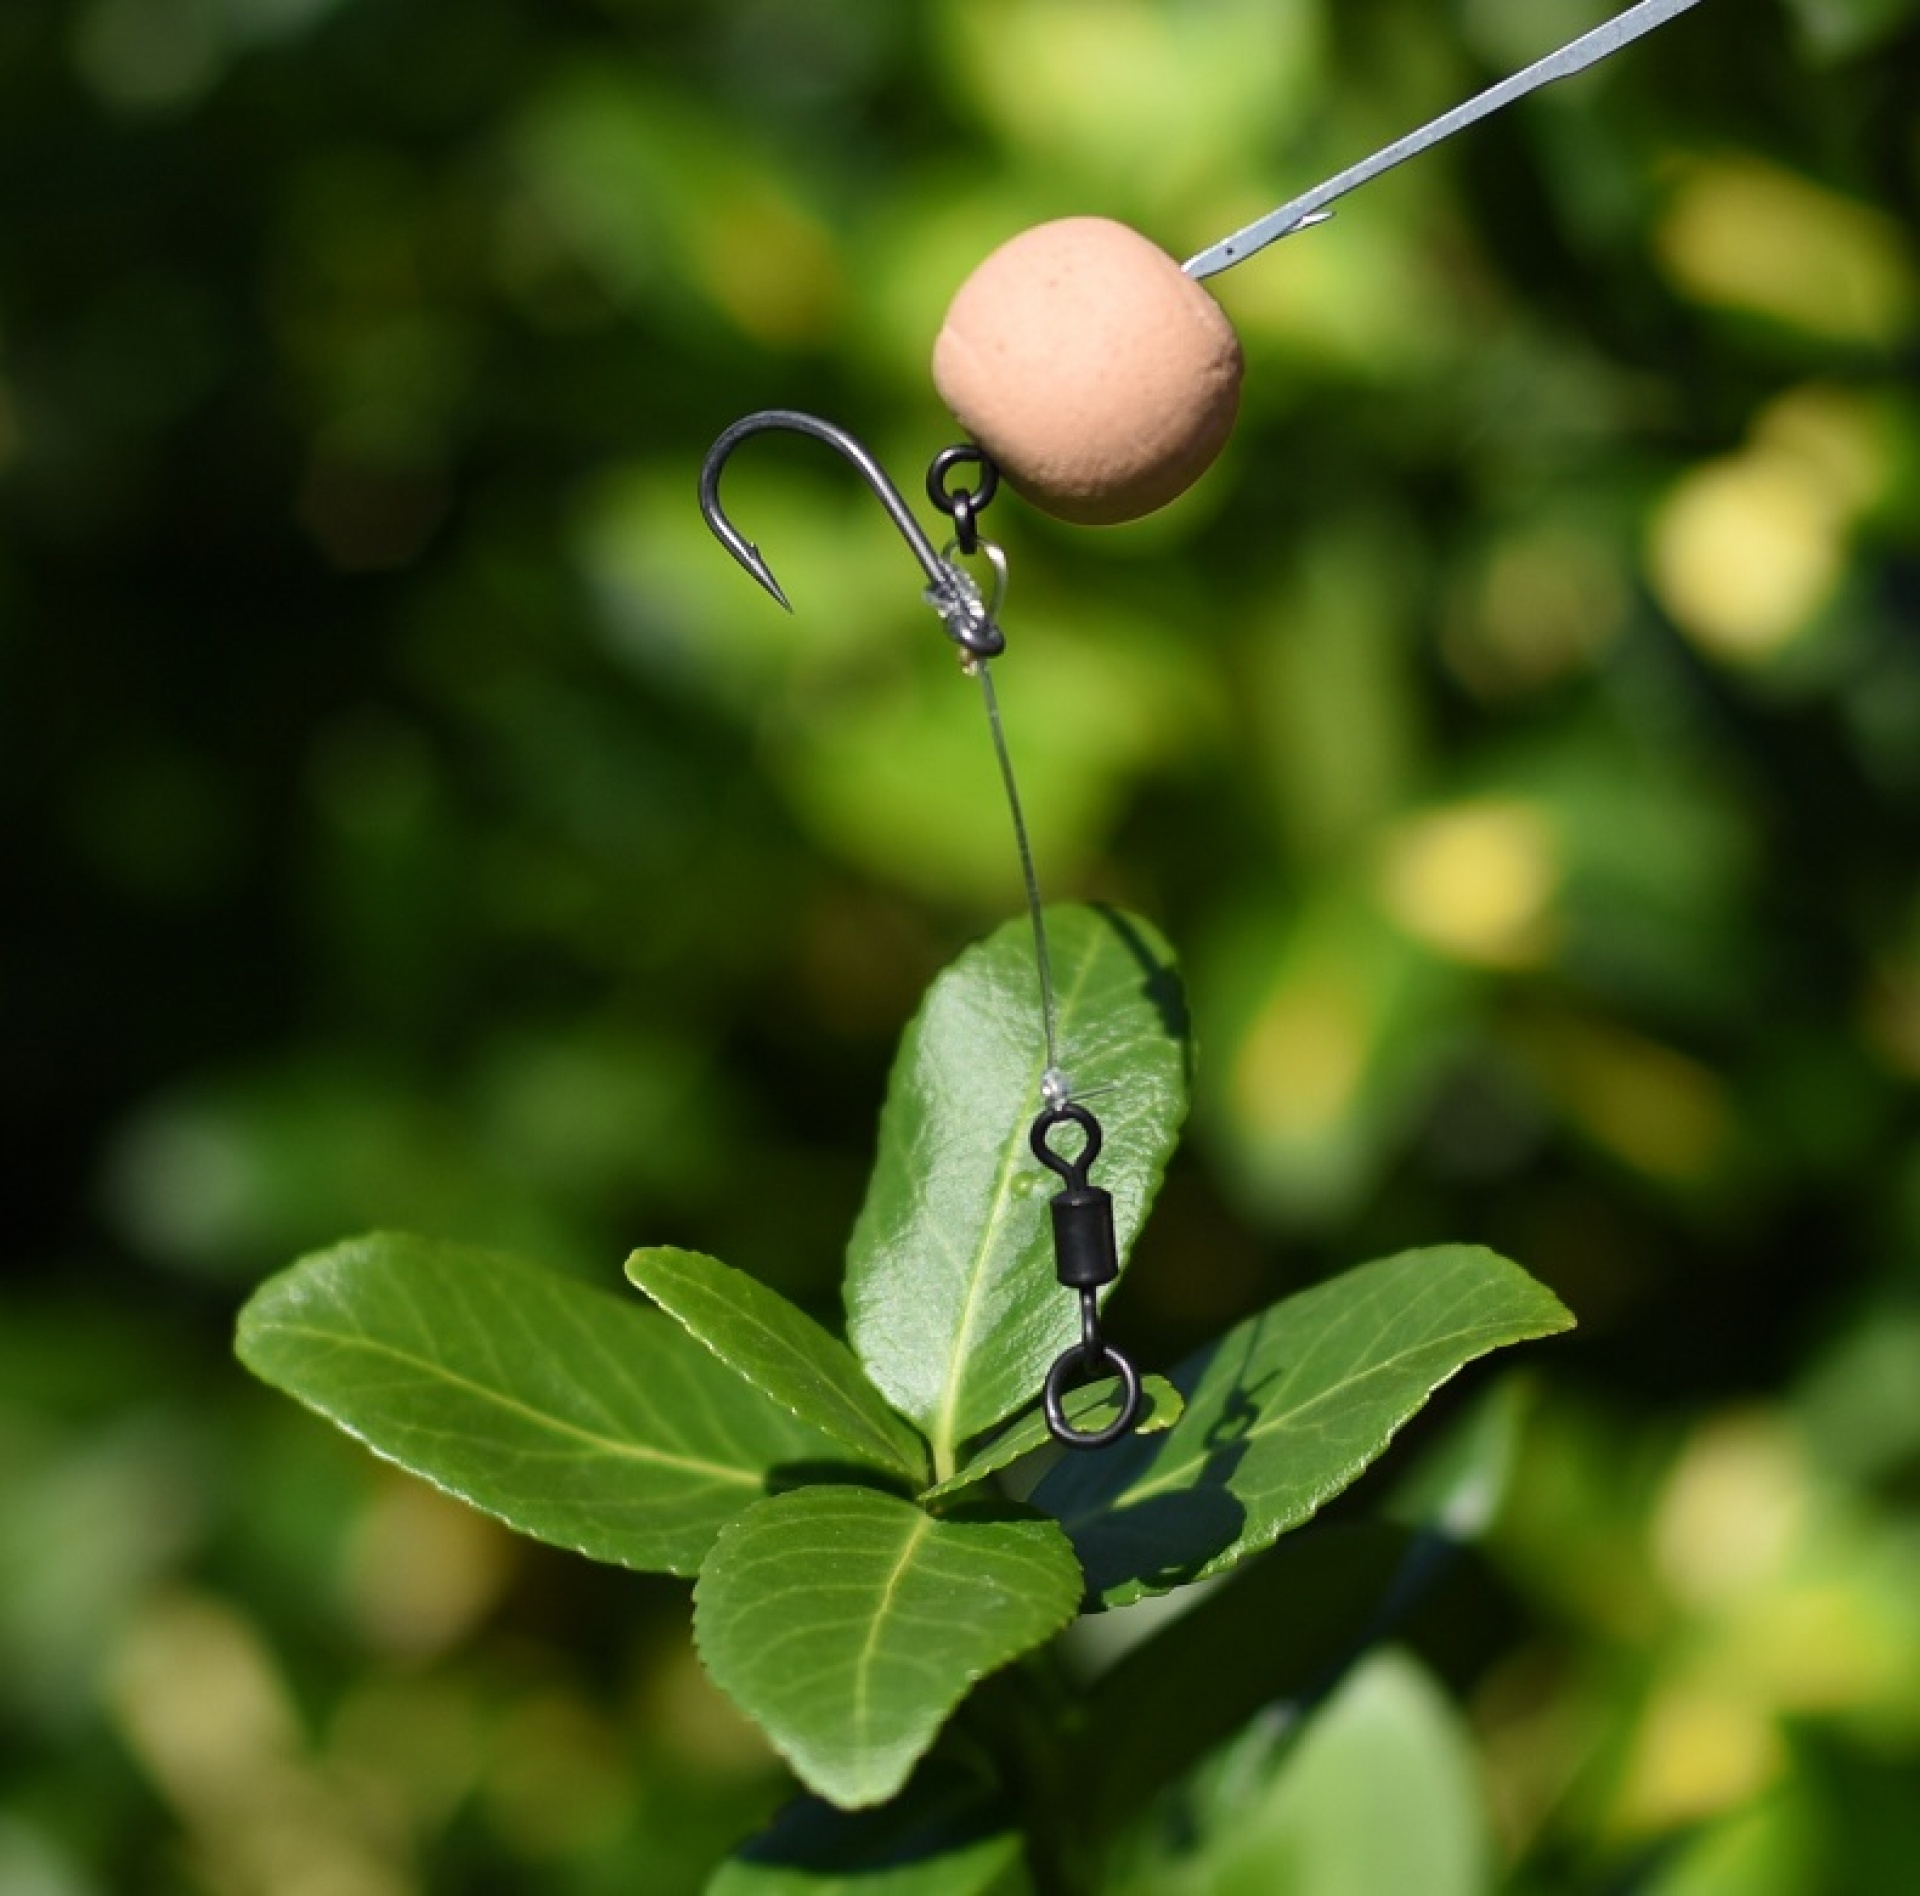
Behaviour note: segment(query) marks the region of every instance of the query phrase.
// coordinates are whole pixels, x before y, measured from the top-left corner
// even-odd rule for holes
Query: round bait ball
[[[985,259],[956,292],[934,347],[933,378],[944,401],[1020,492],[1049,514],[1080,524],[1111,524],[1139,518],[1175,499],[1208,468],[1231,432],[1238,406],[1243,361],[1237,337],[1220,305],[1157,246],[1125,225],[1099,217],[1073,217],[1038,226],[1011,239]]]

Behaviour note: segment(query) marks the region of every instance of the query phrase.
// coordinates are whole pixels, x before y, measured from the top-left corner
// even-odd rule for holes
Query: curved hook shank
[[[771,409],[750,414],[725,429],[708,452],[700,477],[700,508],[708,527],[735,558],[784,608],[792,606],[758,547],[735,527],[722,505],[719,491],[722,472],[735,447],[751,435],[772,431],[796,432],[824,441],[851,463],[880,501],[928,579],[928,600],[939,610],[950,635],[968,651],[979,656],[994,656],[1004,649],[1004,639],[980,603],[970,579],[941,556],[876,458],[857,438],[835,424],[802,411]]]

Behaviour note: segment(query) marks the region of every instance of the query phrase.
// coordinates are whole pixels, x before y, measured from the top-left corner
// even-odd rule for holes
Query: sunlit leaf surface
[[[408,1236],[381,1234],[350,1241],[297,1264],[264,1285],[242,1312],[238,1348],[248,1368],[324,1414],[386,1457],[535,1537],[637,1568],[692,1575],[720,1527],[766,1492],[779,1471],[843,1465],[847,1452],[835,1436],[799,1421],[726,1368],[678,1325],[628,1299],[489,1253]]]
[[[876,1382],[929,1436],[938,1480],[953,1472],[963,1444],[1031,1401],[1051,1361],[1077,1336],[1077,1307],[1055,1279],[1048,1202],[1060,1181],[1033,1157],[1027,1135],[1040,1106],[1045,1046],[1031,937],[1025,921],[1007,924],[939,977],[906,1035],[892,1076],[873,1179],[850,1246],[847,1283],[851,1341]],[[1116,1235],[1124,1260],[1176,1140],[1186,1103],[1187,1029],[1181,989],[1168,947],[1148,925],[1110,911],[1060,907],[1049,912],[1061,1062],[1078,1090],[1112,1086],[1092,1101],[1106,1139],[1091,1180],[1113,1195]]]
[[[938,1501],[964,1492],[1026,1457],[1054,1446],[1044,1411],[1037,1409],[1016,1421],[971,1456],[956,1474],[920,1495],[923,1503]],[[1070,1392],[1062,1403],[1069,1424],[1084,1433],[1094,1433],[1111,1424],[1118,1412],[1118,1386],[1111,1378]],[[1160,1434],[1174,1425],[1183,1409],[1183,1396],[1166,1378],[1156,1375],[1142,1376],[1141,1402],[1132,1433],[1144,1435]],[[1096,1453],[1101,1451],[1059,1449],[1059,1453]]]
[[[625,1266],[628,1278],[734,1372],[806,1424],[840,1441],[851,1456],[913,1481],[924,1480],[927,1451],[916,1433],[887,1407],[846,1346],[776,1292],[749,1275],[698,1253],[663,1247],[634,1252]]]
[[[1063,1522],[1086,1566],[1090,1591],[1111,1606],[1225,1571],[1303,1521],[1355,1479],[1437,1387],[1465,1364],[1497,1347],[1566,1329],[1573,1320],[1555,1297],[1516,1266],[1482,1249],[1444,1246],[1367,1264],[1269,1308],[1186,1361],[1171,1379],[1186,1393],[1185,1413],[1168,1434],[1063,1462],[1042,1481],[1033,1500]]]
[[[809,1787],[843,1808],[879,1803],[899,1789],[948,1714],[975,1681],[1041,1642],[1072,1617],[1080,1596],[1080,1573],[1064,1535],[1044,1518],[1003,1515],[938,1519],[907,1501],[873,1491],[828,1485],[759,1502],[722,1534],[703,1568],[696,1591],[696,1638],[713,1679],[763,1725]]]

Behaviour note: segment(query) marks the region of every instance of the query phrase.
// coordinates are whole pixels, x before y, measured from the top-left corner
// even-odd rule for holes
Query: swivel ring
[[[1061,1354],[1048,1371],[1043,1388],[1043,1404],[1049,1431],[1064,1446],[1075,1449],[1096,1449],[1110,1444],[1132,1429],[1137,1419],[1142,1397],[1140,1375],[1127,1357],[1111,1346],[1101,1345],[1095,1353],[1082,1344],[1076,1344]],[[1063,1397],[1074,1369],[1085,1369],[1089,1380],[1103,1372],[1117,1374],[1122,1384],[1120,1411],[1115,1418],[1100,1430],[1075,1429],[1064,1414]]]
[[[962,552],[970,555],[979,547],[977,517],[994,500],[1000,479],[995,463],[978,447],[966,444],[947,447],[934,457],[926,478],[926,490],[933,505],[953,520]],[[948,478],[955,466],[974,465],[980,469],[979,485],[971,490],[950,488]]]
[[[1029,1133],[1030,1147],[1037,1159],[1070,1185],[1085,1187],[1087,1173],[1100,1154],[1103,1142],[1102,1130],[1098,1121],[1088,1109],[1076,1103],[1069,1102],[1050,1106],[1035,1119]],[[1062,1124],[1072,1124],[1080,1128],[1083,1138],[1081,1149],[1070,1157],[1054,1151],[1049,1141],[1049,1134]]]

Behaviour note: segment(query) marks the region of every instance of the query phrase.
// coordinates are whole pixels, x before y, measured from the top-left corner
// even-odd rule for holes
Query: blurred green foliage
[[[944,298],[993,243],[1050,214],[1114,214],[1185,254],[1590,22],[1596,6],[1501,0],[50,0],[0,9],[0,607],[9,1258],[0,1341],[0,1887],[29,1896],[132,1892],[687,1891],[783,1794],[768,1758],[699,1680],[682,1590],[525,1549],[335,1442],[227,1360],[232,1308],[294,1251],[379,1222],[530,1252],[610,1282],[635,1243],[695,1243],[827,1306],[893,1039],[932,970],[1018,900],[985,737],[885,520],[832,456],[761,441],[728,483],[799,609],[785,620],[704,536],[691,491],[705,443],[752,407],[811,406],[863,434],[907,483],[950,434],[925,373]],[[1001,683],[1049,890],[1139,906],[1182,947],[1201,1028],[1199,1121],[1115,1317],[1148,1363],[1345,1260],[1446,1238],[1506,1249],[1562,1292],[1584,1328],[1542,1361],[1535,1423],[1461,1615],[1451,1707],[1396,1660],[1362,1674],[1245,1808],[1318,1896],[1392,1872],[1333,1857],[1321,1812],[1391,1773],[1443,1831],[1450,1889],[1759,1896],[1906,1891],[1920,1846],[1920,397],[1913,0],[1713,0],[1623,57],[1429,155],[1217,286],[1248,348],[1247,410],[1226,461],[1189,499],[1136,529],[1062,529],[1003,499],[990,522],[1014,564]]]

